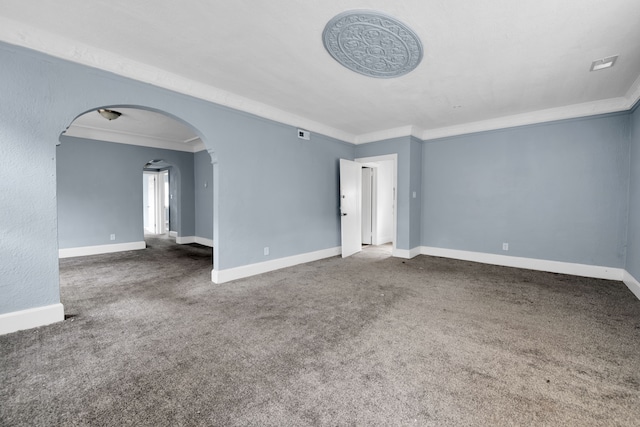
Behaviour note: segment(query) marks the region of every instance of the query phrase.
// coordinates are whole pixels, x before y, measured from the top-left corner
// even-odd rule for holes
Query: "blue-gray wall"
[[[624,266],[629,166],[628,157],[628,113],[622,113],[479,133],[425,142],[423,149],[423,183],[422,244],[427,246],[620,268]],[[509,252],[502,251],[502,242],[509,242]]]
[[[317,134],[308,141],[297,139],[296,128],[267,120],[198,99],[5,44],[0,44],[0,154],[2,158],[0,204],[0,314],[58,303],[58,227],[56,181],[65,177],[65,171],[56,171],[56,150],[64,151],[69,140],[56,149],[60,133],[81,113],[100,107],[135,106],[159,110],[191,125],[213,155],[213,215],[214,267],[220,270],[340,246],[338,159],[398,153],[397,247],[406,250],[421,245],[615,267],[624,267],[628,212],[629,247],[626,266],[636,277],[640,275],[637,257],[639,248],[637,215],[640,211],[640,173],[638,169],[638,113],[626,113],[496,131],[426,142],[407,137],[356,146]],[[184,194],[191,178],[191,200],[182,204],[195,206],[196,172],[182,173]],[[196,233],[195,214],[180,221],[182,236]],[[79,202],[61,191],[61,229],[65,226],[66,204]],[[132,155],[136,169],[149,159],[165,156]],[[510,242],[510,252],[501,252],[501,242]],[[633,142],[631,168],[629,161],[630,138]],[[106,228],[97,234],[107,236],[114,231]],[[263,247],[270,246],[270,256],[263,256]],[[136,208],[142,230],[139,202]],[[75,247],[80,242],[61,242]],[[142,191],[139,178],[134,186]]]
[[[214,193],[220,193],[220,209],[217,213],[218,231],[214,230],[214,237],[235,243],[224,248],[215,247],[225,268],[238,266],[340,246],[339,187],[339,158],[353,159],[355,146],[313,133],[310,140],[298,139],[295,128],[266,120],[257,119],[249,125],[241,115],[229,121],[242,130],[233,135],[234,143],[225,145],[225,161],[219,160],[219,177],[215,182]],[[263,253],[263,247],[270,247],[270,255],[265,257]]]
[[[422,213],[422,186],[423,164],[422,154],[423,150],[423,142],[414,137],[410,137],[410,180],[409,184],[410,198],[410,231],[410,249],[421,246]]]
[[[150,160],[161,159],[172,165],[170,175],[173,199],[177,208],[172,220],[172,225],[180,236],[193,236],[195,232],[193,153],[68,137],[61,137],[57,152],[58,239],[60,248],[65,248],[144,241],[142,208],[143,202],[142,175],[143,166]],[[111,241],[109,237],[112,233],[116,235],[116,241]]]
[[[213,167],[211,157],[207,151],[203,150],[194,154],[194,166],[193,170],[195,190],[194,188],[195,204],[195,236],[213,240],[213,190],[214,186],[213,179]]]
[[[627,239],[626,269],[636,280],[640,280],[640,109],[637,104],[630,117],[630,169],[628,230]]]
[[[420,245],[420,202],[421,158],[420,153],[422,149],[420,141],[413,137],[407,136],[365,144],[357,145],[355,151],[355,158],[361,158],[397,154],[397,215],[396,246],[399,249],[409,250]],[[416,198],[412,199],[412,191],[416,191]]]
[[[276,258],[340,246],[340,225],[338,213],[338,158],[354,158],[354,145],[313,133],[310,141],[298,140],[296,127],[280,124],[205,101],[10,45],[0,43],[0,149],[4,164],[0,171],[3,187],[0,197],[0,237],[2,262],[0,266],[0,314],[59,303],[56,175],[56,148],[61,132],[79,115],[99,107],[133,106],[158,110],[187,123],[201,138],[214,157],[214,268],[221,270]],[[270,246],[270,256],[263,256],[263,246]]]

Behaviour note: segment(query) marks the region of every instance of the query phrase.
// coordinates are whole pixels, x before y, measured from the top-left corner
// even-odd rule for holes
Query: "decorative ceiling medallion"
[[[342,65],[354,71],[367,76],[378,78],[392,78],[406,74],[415,69],[422,59],[423,53],[422,45],[416,34],[408,27],[394,18],[379,12],[372,11],[355,10],[341,13],[328,22],[323,32],[323,43],[330,55]]]

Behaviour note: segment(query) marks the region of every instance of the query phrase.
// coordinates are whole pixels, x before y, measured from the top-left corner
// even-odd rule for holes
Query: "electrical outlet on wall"
[[[264,255],[267,256],[269,255],[269,247],[264,247]]]
[[[509,249],[509,244],[507,243],[503,243],[502,246],[503,251],[508,251]]]
[[[114,234],[110,234],[110,240],[112,241],[116,240],[116,235]]]

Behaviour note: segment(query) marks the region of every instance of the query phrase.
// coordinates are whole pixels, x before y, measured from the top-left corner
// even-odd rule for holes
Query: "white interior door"
[[[168,171],[162,171],[160,172],[143,172],[143,207],[144,229],[146,233],[153,234],[164,234],[166,222],[168,221],[168,199],[166,190],[168,187]]]
[[[358,163],[340,158],[340,200],[341,222],[342,258],[347,257],[362,250],[361,242],[362,236],[361,218],[362,165]]]
[[[146,233],[156,234],[156,228],[156,175],[153,173],[143,172],[143,209],[144,229]]]

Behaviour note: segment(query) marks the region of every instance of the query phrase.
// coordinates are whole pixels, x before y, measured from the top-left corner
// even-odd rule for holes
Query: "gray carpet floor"
[[[176,246],[165,240],[151,239],[147,250],[61,260],[61,297],[68,320],[53,325],[0,336],[0,426],[122,425],[175,426],[372,426],[528,426],[636,426],[640,424],[640,303],[622,283],[501,267],[423,256],[408,261],[389,257],[387,251],[374,247],[345,260],[335,257],[221,285],[210,283],[211,249],[196,245]]]

